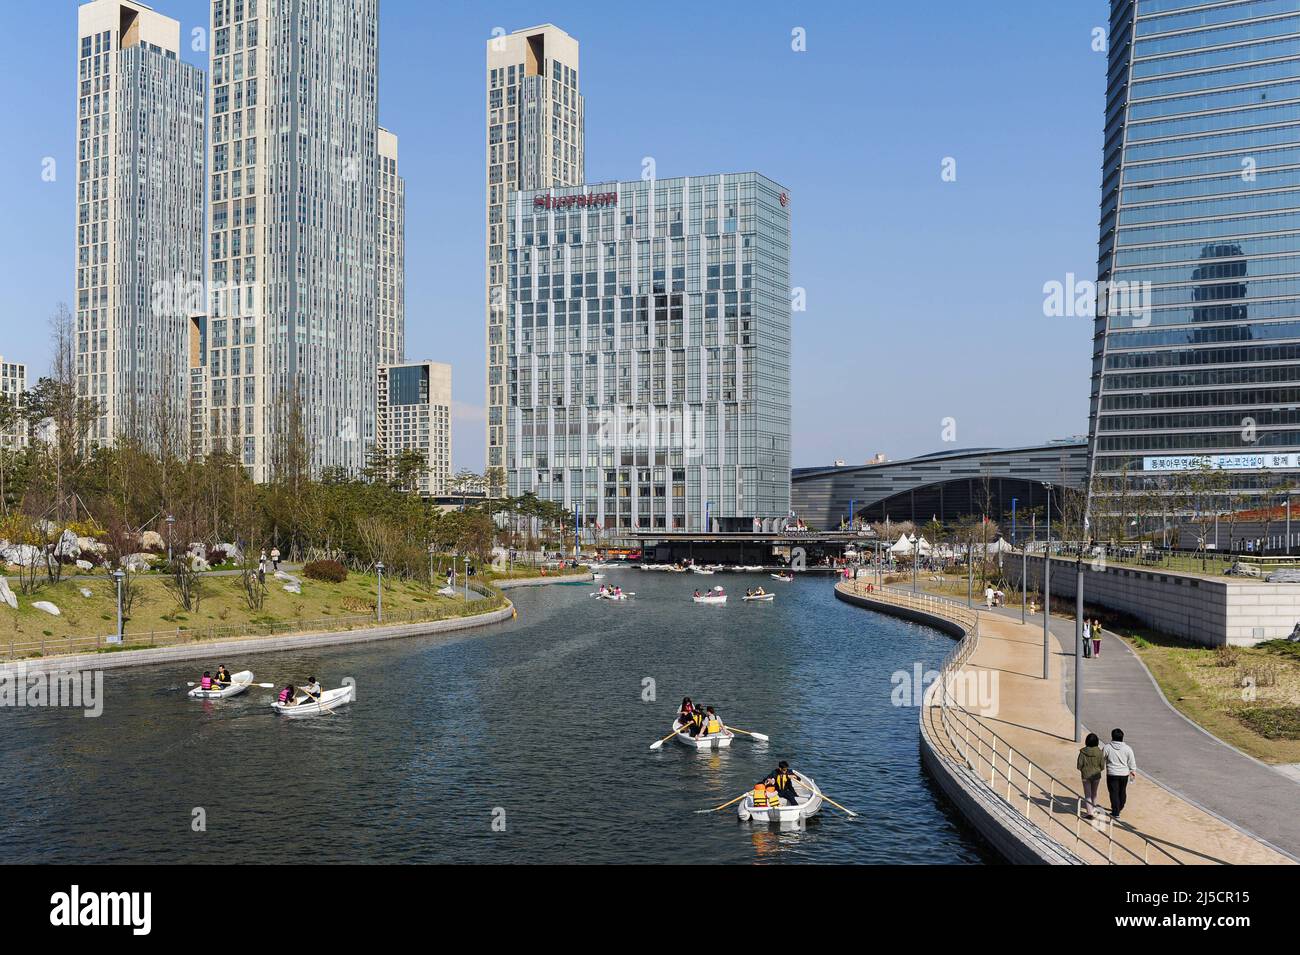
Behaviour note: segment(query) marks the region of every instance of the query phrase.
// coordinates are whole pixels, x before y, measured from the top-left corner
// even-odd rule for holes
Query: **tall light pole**
[[[432,588],[434,584],[434,570],[435,544],[431,541],[428,548],[429,562],[429,579],[430,587]]]
[[[1014,547],[1016,543],[1016,523],[1018,498],[1012,497],[1012,546]]]
[[[468,603],[469,600],[470,587],[469,584],[469,564],[470,558],[468,555],[464,557],[465,569],[464,579],[465,589],[465,598]]]
[[[1048,679],[1050,664],[1050,587],[1051,533],[1051,494],[1052,488],[1050,482],[1042,482],[1047,491],[1046,518],[1046,542],[1043,561],[1043,583],[1044,595],[1043,618],[1043,680]]]
[[[1022,625],[1027,624],[1027,542],[1022,548]]]
[[[170,567],[173,560],[173,548],[172,544],[173,528],[176,518],[170,514],[164,519],[167,526],[168,563]]]
[[[384,565],[382,561],[376,562],[377,580],[377,619],[381,624],[383,619],[382,612],[382,594]]]
[[[912,546],[913,568],[913,592],[918,593],[918,575],[919,553],[919,545],[917,536],[913,533],[909,539]]]
[[[1082,693],[1084,674],[1082,649],[1084,636],[1083,603],[1083,556],[1081,544],[1076,563],[1075,657],[1074,692],[1074,739],[1076,743],[1081,741],[1081,715]]]
[[[125,576],[124,572],[120,567],[114,571],[113,576],[116,586],[117,624],[116,643],[121,644],[123,641],[124,634],[122,600],[122,587]]]

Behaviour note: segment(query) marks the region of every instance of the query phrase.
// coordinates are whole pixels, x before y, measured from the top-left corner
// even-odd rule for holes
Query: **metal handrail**
[[[978,645],[980,634],[980,613],[947,598],[882,587],[864,588],[862,581],[847,582],[855,594],[925,612],[957,624],[966,634],[941,663],[932,702],[925,704],[939,711],[940,722],[953,754],[958,754],[980,786],[1018,812],[1048,838],[1064,846],[1054,835],[1056,825],[1073,840],[1075,854],[1084,845],[1108,864],[1113,864],[1116,846],[1140,864],[1149,864],[1149,853],[1154,844],[1143,835],[1144,849],[1142,855],[1114,839],[1114,822],[1111,818],[1105,830],[1105,851],[1083,838],[1082,795],[1014,746],[956,699],[951,688]],[[1073,829],[1053,813],[1058,796],[1076,798]],[[1032,810],[1037,801],[1048,823],[1045,827]],[[1154,847],[1174,862],[1180,861],[1158,845]]]

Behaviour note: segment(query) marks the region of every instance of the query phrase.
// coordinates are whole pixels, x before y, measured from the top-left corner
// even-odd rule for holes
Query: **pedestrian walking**
[[[993,609],[994,590],[991,586],[987,586],[985,592],[986,609]]]
[[[1092,819],[1097,806],[1097,799],[1101,778],[1106,768],[1106,759],[1096,734],[1089,733],[1085,740],[1085,746],[1079,750],[1076,763],[1081,775],[1083,794],[1081,806],[1081,815],[1086,819]]]
[[[259,557],[258,566],[258,577],[259,583],[264,583],[265,577],[267,558],[266,550],[262,550]]]
[[[1091,636],[1092,626],[1090,621],[1085,621],[1081,629],[1080,637],[1082,642],[1082,656],[1086,659],[1090,659],[1092,655],[1091,651],[1092,643]]]
[[[1124,740],[1124,734],[1121,728],[1112,729],[1111,741],[1103,747],[1106,763],[1107,788],[1111,804],[1111,816],[1118,820],[1126,804],[1128,785],[1136,780],[1136,764],[1134,751]]]
[[[1102,638],[1102,626],[1098,620],[1094,619],[1092,622],[1091,629],[1093,652],[1094,657],[1099,657],[1100,653]]]
[[[270,554],[273,570],[278,572],[281,555],[278,547],[273,547]]]

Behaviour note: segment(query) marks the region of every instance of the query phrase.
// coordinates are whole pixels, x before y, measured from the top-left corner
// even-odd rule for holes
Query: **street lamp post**
[[[465,598],[468,602],[470,598],[469,595],[470,591],[469,580],[469,563],[470,559],[468,555],[464,557],[465,569],[464,577],[465,591]]]
[[[116,586],[117,624],[116,643],[122,644],[124,635],[122,601],[122,587],[125,576],[124,572],[120,567],[114,571],[113,576]]]
[[[967,547],[968,583],[968,608],[973,606],[973,542],[968,538]]]
[[[384,565],[382,561],[376,562],[377,580],[377,619],[381,624],[383,619],[382,612],[382,593]]]
[[[1046,542],[1043,561],[1043,594],[1044,598],[1043,615],[1043,680],[1049,679],[1050,654],[1050,629],[1049,624],[1050,614],[1051,524],[1051,483],[1043,482],[1047,492],[1046,519]]]
[[[1084,674],[1083,665],[1083,652],[1082,648],[1084,636],[1083,603],[1083,549],[1081,544],[1076,564],[1075,659],[1074,690],[1074,739],[1076,743],[1081,741],[1081,710]]]
[[[431,589],[434,585],[434,569],[435,545],[432,541],[428,546],[429,564],[429,581]]]
[[[168,564],[172,564],[173,558],[172,534],[174,524],[176,519],[173,515],[169,514],[165,519],[167,529]]]
[[[912,534],[909,539],[912,546],[913,568],[913,593],[918,592],[918,579],[919,547],[917,535]]]

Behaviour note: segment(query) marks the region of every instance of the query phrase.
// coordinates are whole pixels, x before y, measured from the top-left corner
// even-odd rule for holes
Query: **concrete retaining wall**
[[[559,583],[584,582],[594,580],[593,573],[584,573],[564,575],[550,575],[543,577],[522,578],[494,581],[493,586],[500,590],[507,590],[516,588],[536,586]]]
[[[1249,646],[1265,640],[1288,637],[1300,619],[1300,584],[1274,584],[1230,578],[1210,578],[1155,569],[1150,570],[1110,565],[1098,570],[1084,562],[1084,603],[1124,612],[1157,631],[1207,646],[1227,644]],[[1064,558],[1052,558],[1051,591],[1058,598],[1074,598],[1076,583],[1076,561]],[[1027,572],[1029,589],[1041,591],[1043,557],[1029,556]],[[1004,558],[1004,569],[1011,584],[1019,588],[1023,558],[1017,554]]]
[[[1043,864],[1060,865],[1083,864],[1081,860],[1034,825],[996,794],[965,765],[946,757],[930,735],[931,693],[939,687],[932,683],[920,712],[920,749],[922,763],[964,819],[973,826],[998,854],[1013,864]],[[954,621],[916,609],[849,592],[837,584],[835,591],[837,597],[846,602],[891,615],[919,622],[959,639],[966,638],[966,630]]]
[[[243,656],[247,654],[350,644],[442,633],[475,628],[510,619],[515,612],[513,604],[502,608],[473,616],[410,624],[372,627],[358,630],[299,634],[271,637],[255,637],[216,641],[201,641],[164,647],[17,660],[0,664],[0,671],[51,672],[68,672],[85,669],[101,669],[162,663],[180,660]]]

